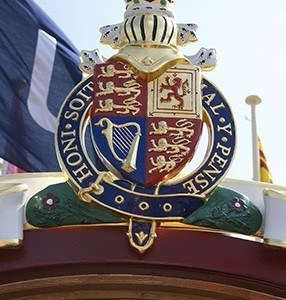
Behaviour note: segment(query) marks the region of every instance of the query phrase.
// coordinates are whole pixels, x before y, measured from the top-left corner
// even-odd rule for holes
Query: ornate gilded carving
[[[190,94],[190,88],[188,79],[184,80],[184,81],[179,77],[175,74],[174,73],[172,81],[173,83],[170,82],[170,78],[168,75],[165,79],[165,83],[161,83],[159,91],[161,93],[166,90],[168,91],[164,99],[163,95],[160,99],[161,104],[162,103],[166,102],[170,102],[173,100],[175,100],[179,102],[177,105],[173,105],[172,107],[178,109],[183,109],[184,107],[184,97],[188,94]]]
[[[141,133],[141,129],[139,125],[134,122],[130,122],[119,125],[114,124],[107,118],[103,118],[98,122],[93,125],[105,128],[101,133],[106,137],[108,144],[114,158],[122,163],[122,168],[127,172],[132,172],[136,170],[136,166],[138,147],[140,139]],[[128,128],[135,127],[135,134]],[[120,152],[120,156],[116,153]]]
[[[170,136],[176,136],[174,137],[178,138],[182,137],[185,133],[187,138],[191,138],[194,132],[192,128],[194,124],[186,119],[182,119],[178,121],[177,120],[176,125],[177,127],[169,127],[166,121],[159,121],[157,127],[155,123],[151,123],[151,125],[153,129],[154,130],[150,132],[150,135],[164,135],[170,132]]]

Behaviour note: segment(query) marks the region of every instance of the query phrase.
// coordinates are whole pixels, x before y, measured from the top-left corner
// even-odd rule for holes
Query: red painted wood
[[[87,274],[130,274],[159,275],[171,277],[197,279],[228,284],[264,292],[282,297],[286,296],[286,250],[267,247],[260,243],[234,238],[217,233],[161,228],[157,229],[158,237],[151,249],[142,255],[136,252],[129,244],[126,234],[127,227],[72,227],[52,229],[26,231],[23,245],[21,249],[14,250],[0,249],[0,284],[31,279],[53,276]]]

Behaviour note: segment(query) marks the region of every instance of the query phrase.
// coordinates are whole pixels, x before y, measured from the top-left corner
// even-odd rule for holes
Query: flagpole
[[[257,132],[256,113],[256,106],[260,104],[262,101],[258,96],[252,95],[247,97],[245,101],[247,104],[251,106],[251,113],[252,133],[252,140],[253,160],[253,180],[258,181],[260,181],[260,172],[259,155],[258,136]]]

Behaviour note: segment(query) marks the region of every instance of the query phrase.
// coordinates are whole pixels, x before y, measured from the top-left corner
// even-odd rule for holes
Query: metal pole
[[[258,181],[260,181],[260,164],[258,140],[257,128],[256,117],[256,105],[259,105],[262,101],[258,96],[252,95],[246,98],[245,102],[249,105],[251,106],[251,113],[252,133],[252,140],[253,160],[253,180]]]

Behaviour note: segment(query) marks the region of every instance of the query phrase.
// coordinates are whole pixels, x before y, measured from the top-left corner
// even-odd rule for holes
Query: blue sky
[[[257,108],[258,128],[275,182],[282,185],[286,185],[286,141],[284,135],[286,128],[286,104],[286,35],[284,31],[286,27],[286,0],[239,0],[235,1],[225,0],[177,0],[176,7],[176,18],[178,23],[195,23],[199,26],[198,37],[199,41],[182,49],[185,54],[192,55],[202,47],[215,48],[218,54],[218,64],[216,69],[203,75],[216,84],[231,105],[236,120],[238,135],[238,146],[236,158],[232,167],[227,176],[233,178],[252,179],[251,132],[250,122],[244,117],[250,117],[250,107],[245,104],[244,99],[251,94],[257,94],[264,100]],[[35,0],[62,29],[76,46],[79,50],[99,48],[105,56],[109,57],[114,53],[110,48],[99,43],[100,34],[98,29],[102,26],[122,22],[125,9],[123,0]]]

